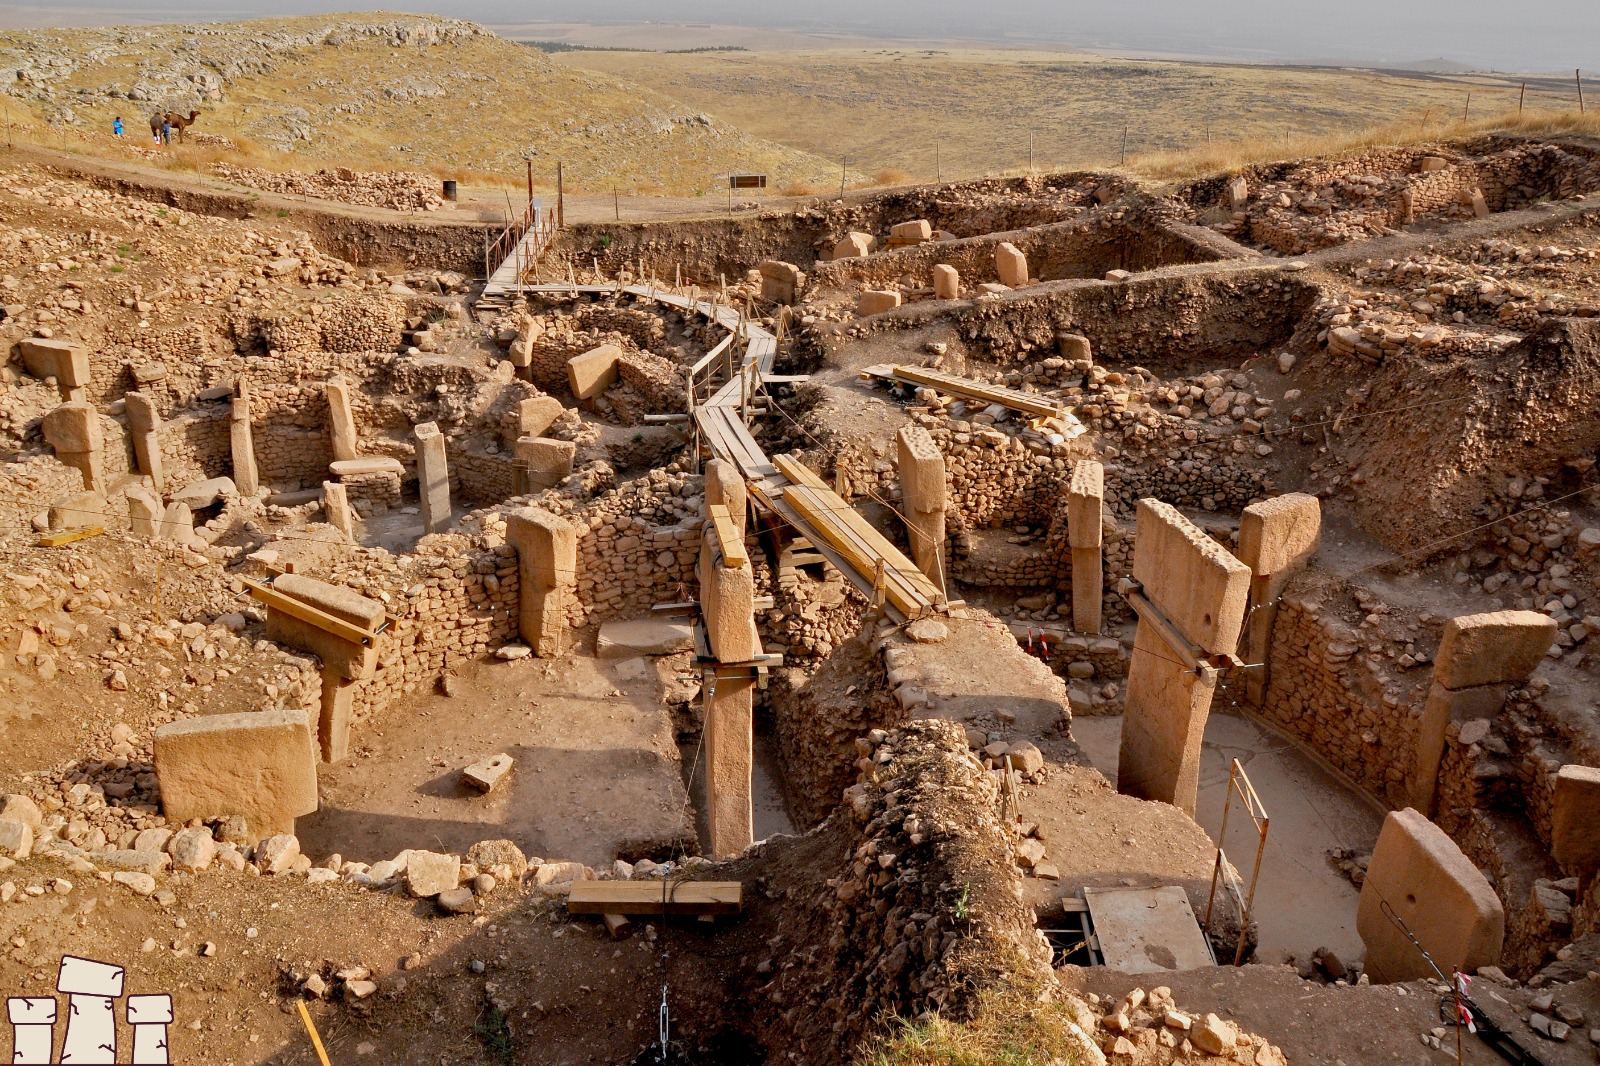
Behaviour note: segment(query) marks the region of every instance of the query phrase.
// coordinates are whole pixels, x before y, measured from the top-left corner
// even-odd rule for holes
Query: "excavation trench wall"
[[[1030,277],[1047,281],[1075,278],[1101,278],[1110,270],[1144,271],[1158,267],[1256,256],[1242,248],[1227,256],[1224,240],[1200,237],[1192,228],[1175,229],[1149,212],[1142,213],[1123,208],[1100,208],[1077,220],[968,238],[933,242],[820,264],[811,277],[818,287],[847,289],[884,288],[909,277],[924,286],[931,286],[933,266],[943,264],[956,268],[965,287],[999,280],[993,254],[1000,243],[1011,243],[1026,255]]]
[[[1396,551],[1460,550],[1454,533],[1481,523],[1484,507],[1512,477],[1542,476],[1559,481],[1568,462],[1592,459],[1600,445],[1600,412],[1593,400],[1600,388],[1600,319],[1548,319],[1515,346],[1494,356],[1436,362],[1421,356],[1393,356],[1368,373],[1359,399],[1343,411],[1360,428],[1346,432],[1340,441],[1347,466],[1363,477],[1353,508],[1362,528]],[[1328,354],[1328,374],[1345,377],[1353,361]],[[1420,418],[1413,409],[1425,400],[1430,408]]]
[[[761,844],[732,866],[730,876],[767,882],[767,904],[747,916],[772,950],[769,974],[743,967],[732,997],[754,1005],[749,1018],[765,1047],[787,1049],[796,1061],[825,1064],[859,1061],[856,1052],[892,1018],[912,1018],[934,1009],[957,1021],[969,1016],[983,990],[1002,983],[1040,989],[1051,983],[1050,949],[1036,929],[1032,910],[1021,902],[1021,875],[999,819],[999,786],[969,751],[960,726],[944,721],[917,721],[895,730],[863,756],[870,766],[850,788],[849,798],[814,833]]]
[[[164,184],[158,177],[148,179],[75,167],[68,163],[52,162],[52,166],[103,189],[196,213],[230,219],[285,224],[307,231],[321,250],[362,267],[390,269],[424,265],[433,269],[452,270],[472,276],[481,276],[484,268],[483,251],[486,241],[496,236],[501,228],[476,221],[452,222],[434,218],[405,221],[376,217],[331,204],[266,194],[255,194]]]

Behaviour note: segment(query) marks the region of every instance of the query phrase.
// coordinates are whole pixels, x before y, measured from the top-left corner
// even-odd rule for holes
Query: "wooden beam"
[[[790,452],[772,457],[772,464],[786,479],[793,483],[831,491],[825,481]]]
[[[638,915],[732,915],[740,913],[742,902],[742,883],[736,882],[685,881],[648,879],[623,881],[579,880],[573,882],[568,900],[568,914],[604,915],[609,914]]]
[[[743,542],[726,506],[719,504],[713,504],[708,508],[711,522],[719,542],[725,566],[729,568],[740,568],[748,564],[749,558]]]
[[[964,397],[1002,405],[1038,418],[1058,417],[1063,413],[1063,405],[1008,388],[988,385],[947,373],[906,365],[897,365],[892,371],[894,378]]]
[[[57,547],[104,534],[104,527],[94,526],[74,529],[47,534],[41,537],[38,542],[38,546],[45,547]]]
[[[278,592],[267,585],[247,579],[241,579],[250,595],[270,608],[280,610],[294,618],[329,632],[342,639],[358,645],[370,645],[375,634],[294,598]]]

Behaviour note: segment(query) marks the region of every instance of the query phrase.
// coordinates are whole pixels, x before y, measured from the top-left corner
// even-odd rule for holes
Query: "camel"
[[[150,127],[154,138],[161,139],[161,135],[163,123],[170,123],[177,135],[178,142],[182,143],[184,139],[184,131],[189,126],[200,116],[201,112],[197,110],[192,110],[187,118],[177,113],[171,112],[153,114],[150,119]]]

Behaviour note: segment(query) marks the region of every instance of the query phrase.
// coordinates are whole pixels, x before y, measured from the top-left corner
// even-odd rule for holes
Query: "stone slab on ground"
[[[659,618],[643,618],[609,621],[601,624],[596,645],[596,656],[603,659],[631,658],[650,655],[666,655],[693,649],[693,629],[688,623]]]

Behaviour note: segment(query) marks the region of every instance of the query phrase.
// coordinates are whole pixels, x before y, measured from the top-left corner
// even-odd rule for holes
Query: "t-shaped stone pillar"
[[[913,560],[941,591],[947,591],[941,550],[945,539],[945,511],[947,503],[947,484],[944,458],[930,434],[921,425],[909,424],[897,432],[898,471]]]
[[[18,343],[25,366],[30,374],[40,378],[55,378],[60,396],[65,401],[79,401],[88,399],[86,390],[91,378],[87,347],[55,339],[26,338]]]
[[[1099,634],[1102,624],[1103,596],[1103,536],[1104,468],[1099,460],[1081,460],[1074,466],[1068,489],[1068,538],[1071,556],[1071,572],[1073,603],[1073,627],[1078,632]]]
[[[231,399],[230,420],[230,447],[234,481],[241,496],[248,497],[254,496],[260,487],[257,463],[254,455],[250,397],[247,381],[241,377],[238,382],[235,396]]]
[[[1192,816],[1195,810],[1202,738],[1218,675],[1208,658],[1233,654],[1241,631],[1251,571],[1170,505],[1150,498],[1138,504],[1133,576],[1141,588],[1127,597],[1140,616],[1130,666],[1119,759],[1118,790],[1126,794],[1171,803]]]
[[[282,574],[273,582],[272,590],[358,628],[366,635],[364,644],[289,613],[287,609],[269,604],[266,638],[317,654],[323,662],[319,740],[323,761],[336,762],[347,756],[355,683],[371,677],[377,662],[378,632],[385,618],[383,603],[363,596],[349,588],[294,574]]]
[[[60,1058],[61,1063],[76,1066],[83,1064],[116,1064],[117,1038],[114,1000],[122,996],[125,974],[122,967],[70,955],[61,958],[56,991],[69,995],[68,1021]]]
[[[755,575],[747,556],[741,565],[730,566],[724,554],[721,539],[709,517],[711,504],[708,499],[698,566],[701,613],[712,655],[721,664],[747,664],[728,672],[713,666],[702,689],[706,756],[706,799],[710,853],[718,859],[738,854],[754,840],[751,777],[753,762],[753,691],[757,680],[756,671],[748,666],[762,651],[754,616]]]
[[[171,1062],[166,1032],[174,1017],[171,996],[163,994],[128,996],[125,1006],[128,1024],[133,1027],[133,1045],[131,1062],[137,1066],[165,1066]]]
[[[1498,716],[1511,688],[1528,679],[1542,662],[1558,632],[1554,619],[1534,611],[1504,611],[1455,617],[1445,624],[1422,717],[1418,724],[1413,773],[1410,778],[1411,805],[1430,818],[1435,812],[1437,783],[1449,723]]]
[[[565,650],[569,631],[569,605],[576,586],[577,549],[575,527],[564,519],[540,508],[529,507],[507,512],[507,541],[517,551],[519,563],[519,634],[536,656],[558,657]]]
[[[57,1001],[52,997],[13,997],[8,999],[8,1018],[13,1030],[13,1063],[19,1066],[46,1066],[53,1062],[53,1043],[54,1027],[57,1017]]]
[[[425,535],[447,531],[452,523],[448,470],[444,437],[435,422],[425,422],[414,427],[414,436],[421,511]]]
[[[704,465],[704,497],[708,515],[710,506],[719,505],[726,507],[731,521],[739,536],[744,538],[746,531],[748,500],[747,486],[737,467],[727,460],[712,457]]]
[[[1293,575],[1304,567],[1320,544],[1320,502],[1314,495],[1290,493],[1245,507],[1240,521],[1239,559],[1253,571],[1249,607],[1242,655],[1251,668],[1244,673],[1247,700],[1258,708],[1264,700],[1268,678],[1271,641],[1277,610],[1277,601]]]
[[[125,394],[125,407],[138,470],[149,476],[156,492],[161,493],[166,491],[159,435],[161,419],[153,401],[142,392],[130,391]]]
[[[1445,973],[1456,969],[1470,974],[1480,967],[1500,963],[1504,934],[1503,905],[1485,877],[1443,830],[1412,808],[1388,813],[1369,863],[1358,906],[1357,930],[1366,948],[1364,969],[1373,981],[1384,983],[1432,977],[1432,969],[1403,930],[1384,911],[1392,911]]]
[[[1587,882],[1600,868],[1600,768],[1573,764],[1561,766],[1556,776],[1551,805],[1551,854],[1566,873]]]
[[[326,382],[325,391],[329,409],[329,423],[334,461],[354,460],[358,457],[356,428],[351,404],[349,383],[341,377],[336,377]]]
[[[105,491],[105,480],[103,469],[104,438],[97,410],[84,400],[66,402],[47,413],[42,420],[43,434],[62,462],[79,470],[83,474],[84,488],[90,491]]]
[[[294,831],[296,818],[318,810],[316,739],[303,709],[203,715],[158,726],[153,737],[154,762],[163,814],[176,825],[192,819],[231,815],[242,816],[255,839]]]
[[[514,469],[513,494],[520,496],[555,487],[572,473],[577,448],[574,442],[541,437],[525,436],[517,440],[514,447]]]

